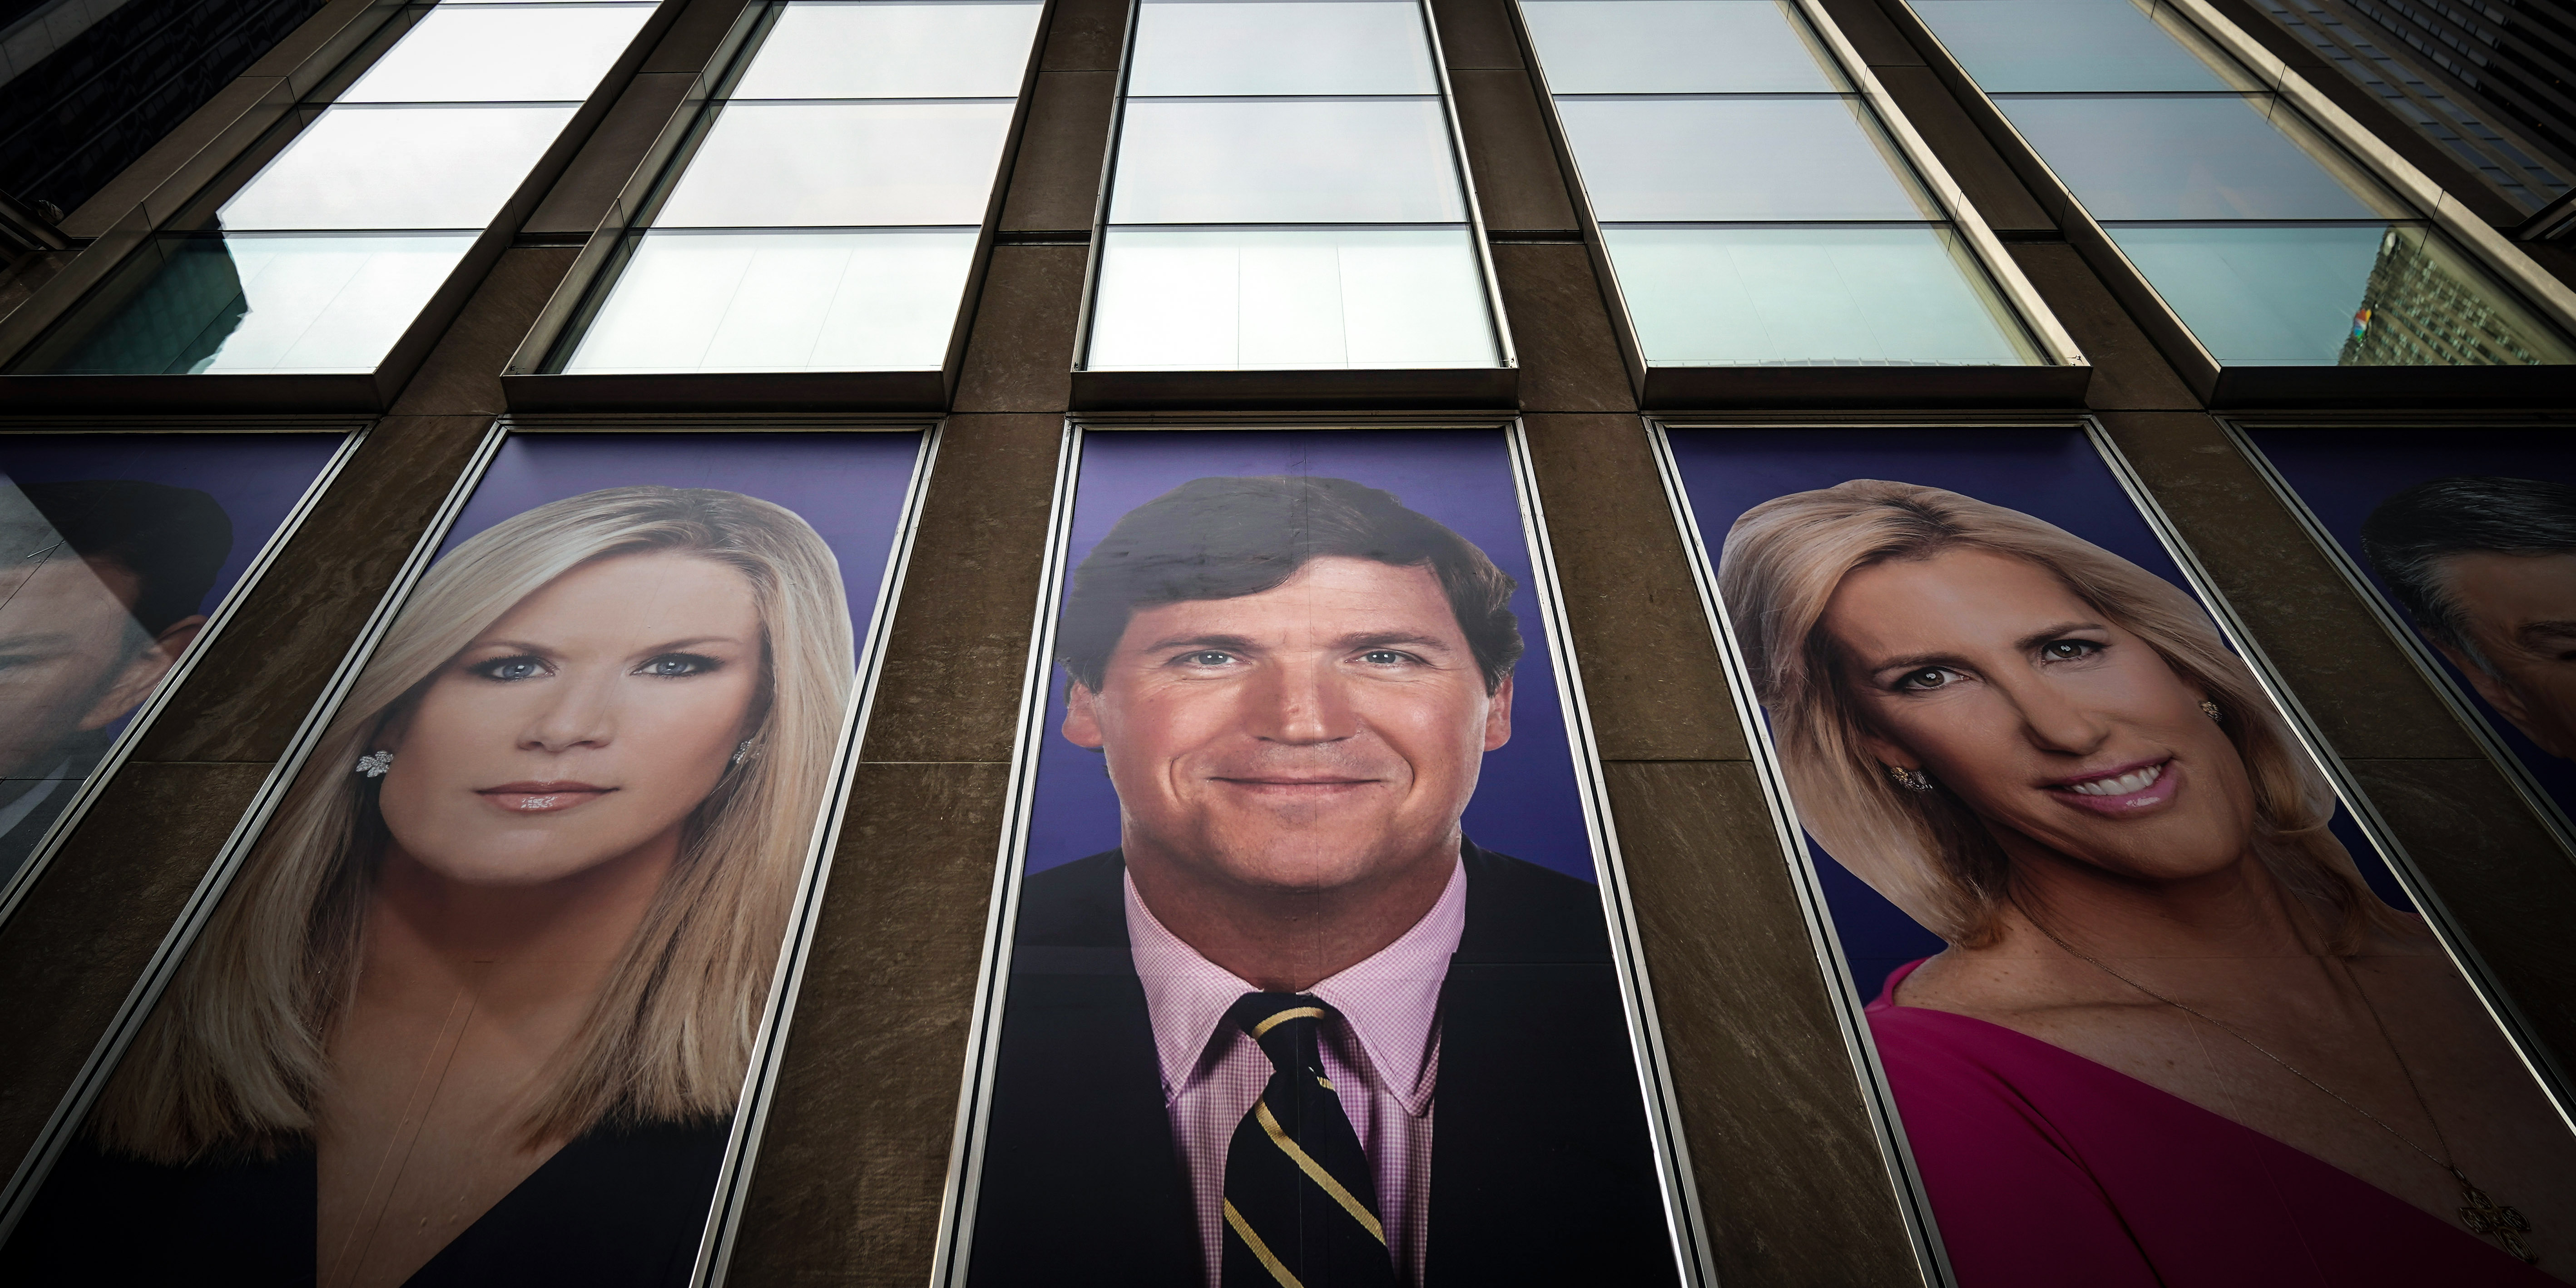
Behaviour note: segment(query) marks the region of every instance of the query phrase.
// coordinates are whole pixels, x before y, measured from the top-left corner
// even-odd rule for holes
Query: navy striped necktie
[[[1320,1062],[1320,1029],[1332,1011],[1311,994],[1249,993],[1230,1009],[1228,1019],[1257,1041],[1273,1066],[1264,1094],[1238,1126],[1229,1145],[1224,1180],[1223,1288],[1393,1288],[1395,1280],[1369,1161]]]

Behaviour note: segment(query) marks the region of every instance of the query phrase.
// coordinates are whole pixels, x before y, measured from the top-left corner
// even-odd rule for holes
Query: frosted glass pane
[[[661,227],[739,227],[981,224],[986,211],[1011,115],[1011,103],[803,104],[737,103],[725,107],[654,223]]]
[[[1017,97],[1042,6],[1035,3],[952,3],[791,3],[785,7],[732,96],[736,98],[820,98]]]
[[[1577,99],[1559,101],[1560,113],[1595,210],[1603,221],[1840,220],[1917,220],[1941,216],[1894,168],[1857,102],[1835,99]]]
[[[585,4],[443,7],[433,9],[336,101],[343,102],[583,101],[652,13],[653,4]]]
[[[1913,9],[1986,92],[2049,91],[2099,92],[2257,89],[2256,80],[2169,13],[2161,24],[2131,0],[1925,0]]]
[[[567,372],[935,370],[942,366],[978,236],[967,230],[814,233],[654,232],[645,235],[566,368]]]
[[[2269,98],[2134,98],[2130,97],[2008,98],[1996,103],[2097,219],[2364,219],[2408,213],[2328,143],[2315,135]]]
[[[1812,48],[1784,6],[1774,0],[1523,0],[1522,9],[1552,93],[1807,92],[1842,90],[1842,79],[1827,70],[1822,52]]]
[[[573,115],[575,104],[539,106],[332,107],[315,120],[217,213],[221,226],[230,230],[415,229],[478,229],[487,225]]]
[[[1301,3],[1264,0],[1146,0],[1139,10],[1130,95],[1430,94],[1438,92],[1419,8],[1409,0],[1310,0]]]
[[[1233,370],[1240,369],[1492,367],[1497,360],[1478,261],[1464,229],[1187,230],[1112,228],[1106,236],[1088,365],[1095,369]]]
[[[2576,361],[2569,342],[2444,239],[2421,228],[2361,227],[2109,228],[2114,240],[2210,352],[2222,363],[2254,365],[2525,365]]]
[[[372,372],[472,244],[472,233],[419,235],[243,235],[162,239],[119,271],[150,277],[46,369],[56,372],[122,374]]]
[[[1277,223],[1456,222],[1467,217],[1438,100],[1318,101],[1198,100],[1131,100],[1126,107],[1110,220],[1120,223]]]
[[[2023,365],[2038,360],[1993,295],[1973,274],[1954,234],[1942,229],[1612,229],[1603,232],[1648,363],[1662,365]]]

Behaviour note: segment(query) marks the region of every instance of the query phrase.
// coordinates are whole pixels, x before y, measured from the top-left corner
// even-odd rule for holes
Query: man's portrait
[[[2546,753],[2564,760],[2576,758],[2576,488],[2562,483],[2501,476],[2452,476],[2416,484],[2382,501],[2360,525],[2361,550],[2425,639],[2447,658],[2487,704]]]
[[[233,546],[233,522],[211,495],[195,489],[127,479],[12,484],[0,482],[0,689],[0,882],[15,872],[97,762],[122,723],[147,698],[207,620],[200,610]]]
[[[1534,828],[1526,836],[1467,834],[1487,758],[1514,742],[1516,719],[1557,701],[1549,676],[1516,676],[1526,647],[1510,574],[1460,533],[1361,480],[1286,473],[1195,477],[1126,509],[1078,561],[1062,598],[1055,657],[1065,684],[1056,751],[1091,757],[1115,799],[1115,828],[1088,856],[1034,871],[1022,886],[969,1273],[976,1284],[1397,1285],[1535,1282],[1671,1283],[1676,1269],[1602,902],[1587,853],[1512,855],[1526,841],[1574,849]],[[1034,809],[1035,834],[1075,824]]]

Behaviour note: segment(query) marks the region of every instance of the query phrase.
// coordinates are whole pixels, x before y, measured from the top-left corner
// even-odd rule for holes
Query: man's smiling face
[[[1398,567],[1354,557],[1313,559],[1274,590],[1235,598],[1162,604],[1136,610],[1107,661],[1099,693],[1074,685],[1063,733],[1080,746],[1103,749],[1121,803],[1123,838],[1130,862],[1184,866],[1202,880],[1272,892],[1325,892],[1388,881],[1455,855],[1460,815],[1475,789],[1482,756],[1509,738],[1510,681],[1488,695],[1476,660],[1436,577],[1427,566]]]

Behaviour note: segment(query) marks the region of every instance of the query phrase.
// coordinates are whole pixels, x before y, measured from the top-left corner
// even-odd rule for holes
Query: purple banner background
[[[1676,430],[1671,433],[1674,457],[1711,558],[1719,557],[1731,526],[1746,510],[1775,497],[1861,479],[1900,481],[1942,488],[2037,517],[2114,552],[2187,591],[2191,588],[2108,468],[2079,430],[1977,430]],[[1810,839],[1809,847],[1842,947],[1864,998],[1875,997],[1887,975],[1904,963],[1942,951],[1944,943],[1833,860]],[[2333,827],[2376,892],[2399,909],[2412,907],[2346,811],[2338,808]]]
[[[1404,432],[1260,431],[1099,431],[1086,434],[1066,566],[1069,574],[1123,514],[1191,479],[1220,476],[1301,475],[1345,478],[1390,491],[1404,504],[1452,528],[1481,549],[1521,586],[1511,601],[1528,648],[1516,671],[1511,742],[1485,756],[1477,792],[1464,814],[1464,831],[1482,846],[1589,881],[1596,877],[1550,654],[1532,590],[1533,577],[1504,435],[1500,430]],[[1052,666],[1025,871],[1038,872],[1119,845],[1118,805],[1099,755],[1062,739],[1066,679],[1061,666]]]
[[[2389,589],[2364,557],[2359,540],[2360,525],[2381,502],[2407,487],[2438,478],[2462,475],[2496,475],[2576,485],[2576,451],[2569,448],[2566,429],[2469,429],[2446,427],[2437,434],[2420,428],[2387,430],[2266,430],[2249,435],[2384,598]],[[2449,660],[2436,654],[2438,664],[2561,809],[2576,815],[2576,766],[2541,750],[2479,697]],[[2391,598],[2390,605],[2400,621],[2412,622]]]
[[[857,632],[864,639],[891,551],[921,438],[918,432],[753,434],[515,434],[505,442],[439,551],[441,558],[464,540],[512,516],[549,502],[611,487],[642,485],[722,489],[770,501],[798,514],[811,524],[838,559]]]

